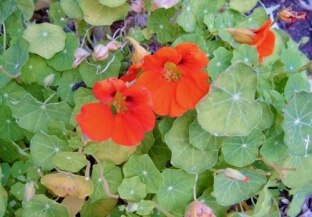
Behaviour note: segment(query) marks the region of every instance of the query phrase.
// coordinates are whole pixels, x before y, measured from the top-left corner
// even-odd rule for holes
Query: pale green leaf
[[[12,113],[13,117],[18,118],[17,122],[19,126],[27,130],[32,132],[43,131],[47,132],[49,122],[52,120],[62,121],[66,124],[69,120],[71,112],[69,106],[65,102],[55,103],[44,103],[40,102],[33,97],[29,94],[26,94],[23,99],[17,102],[11,104]]]
[[[146,185],[146,193],[156,193],[159,189],[163,182],[163,178],[160,172],[157,170],[152,161],[148,155],[143,155],[139,156],[133,155],[127,162],[124,166],[123,169],[124,177],[129,178],[134,176],[138,176],[142,182]]]
[[[56,136],[52,135],[48,135],[40,132],[35,134],[32,139],[30,149],[32,158],[35,164],[36,164],[45,170],[50,170],[54,168],[56,166],[53,161],[54,156],[59,153],[69,151],[69,149],[64,141],[57,138]]]
[[[51,199],[47,198],[45,195],[41,194],[36,194],[33,199],[28,202],[26,202],[23,206],[22,215],[24,216],[28,216],[49,217],[53,217],[57,216],[64,217],[69,217],[69,214],[67,209],[66,206],[60,204]]]
[[[83,17],[86,22],[94,26],[110,25],[115,21],[121,20],[125,18],[128,13],[129,9],[129,5],[126,3],[117,7],[112,8],[105,6],[102,4],[97,0],[79,0],[79,4],[83,12]]]
[[[202,1],[194,0],[186,0],[182,1],[182,9],[179,15],[178,14],[177,23],[187,32],[191,32],[195,29],[196,23],[196,16],[202,4]]]
[[[231,65],[231,61],[233,54],[224,48],[223,47],[219,47],[218,49],[213,52],[213,54],[214,58],[210,60],[208,67],[207,67],[209,74],[213,81],[226,69]]]
[[[105,161],[101,161],[103,176],[104,176],[108,184],[109,188],[111,194],[115,194],[117,191],[117,189],[121,183],[123,179],[121,169],[113,164]],[[106,194],[103,181],[101,178],[100,171],[101,167],[98,165],[94,165],[92,171],[92,180],[94,184],[94,190],[90,197],[93,200],[97,200],[106,198],[106,199],[110,198],[110,196]]]
[[[22,139],[24,136],[21,129],[17,124],[15,120],[16,119],[12,117],[10,108],[4,105],[3,105],[1,106],[0,107],[0,138],[1,138],[7,141],[16,141]]]
[[[210,168],[217,162],[218,152],[218,147],[214,146],[208,147],[204,150],[201,150],[195,147],[190,143],[189,136],[189,125],[194,121],[194,116],[188,113],[187,113],[182,116],[176,119],[172,127],[165,136],[165,140],[172,153],[171,163],[176,167],[183,169],[189,173],[193,174],[200,173]]]
[[[24,32],[23,37],[25,39],[29,42],[30,46],[30,52],[37,54],[45,58],[45,59],[49,59],[53,57],[56,53],[61,51],[64,49],[65,45],[66,34],[65,33],[60,26],[55,25],[48,23],[44,23],[40,24],[30,24]]]
[[[253,66],[253,65],[257,64],[258,57],[258,53],[257,50],[254,46],[246,45],[248,44],[244,44],[239,47],[240,48],[234,49],[233,54],[233,58],[231,62],[234,63],[238,61],[242,61],[243,62],[247,65]]]
[[[310,92],[310,85],[305,72],[303,73],[291,75],[290,76],[288,80],[284,89],[284,93],[285,97],[286,100],[290,100],[293,95],[302,91],[306,92]]]
[[[203,128],[213,135],[218,136],[222,135],[231,136],[246,136],[259,124],[262,114],[261,106],[254,100],[257,81],[257,75],[251,67],[239,62],[231,66],[216,79],[211,86],[208,94],[197,104],[196,109],[198,113],[198,121]],[[217,124],[210,124],[212,123],[219,123]]]
[[[285,144],[283,140],[283,134],[282,134],[269,138],[263,142],[263,144],[260,150],[260,154],[266,159],[272,161],[276,161],[284,159],[288,154],[287,150],[287,146]]]
[[[53,158],[53,163],[60,169],[66,171],[73,172],[77,172],[81,170],[82,168],[86,166],[87,162],[86,156],[83,154],[75,152],[60,152],[62,153],[57,153]]]
[[[192,190],[195,184],[195,180],[194,176],[187,173],[182,170],[167,169],[162,172],[163,178],[164,176],[164,181],[160,189],[156,194],[159,205],[166,209],[170,211],[178,209],[185,206],[188,201],[192,198]]]
[[[32,18],[35,8],[34,1],[32,0],[13,0],[17,3],[17,7],[21,10],[23,16],[23,20],[26,21],[30,20]]]
[[[227,163],[228,163],[237,167],[241,167],[246,166],[254,162],[258,156],[258,150],[264,140],[264,136],[260,130],[256,129],[255,128],[248,136],[238,137],[229,137],[225,139],[222,145],[222,152]]]
[[[118,188],[118,192],[121,198],[127,200],[139,201],[145,197],[146,195],[146,186],[145,184],[141,182],[140,178],[137,176],[133,176],[135,177],[128,178],[124,178],[122,182]]]
[[[60,0],[60,4],[63,10],[66,14],[67,16],[71,18],[82,19],[83,17],[83,13],[79,5],[79,0]]]
[[[227,178],[223,173],[221,173],[215,176],[213,197],[214,195],[217,200],[218,204],[225,206],[233,205],[249,198],[253,196],[259,192],[262,189],[266,182],[266,177],[252,172],[244,169],[245,170],[239,170],[241,173],[250,179],[248,182],[238,181],[231,179]]]
[[[285,117],[283,121],[282,126],[285,132],[284,140],[288,148],[288,152],[292,155],[301,156],[305,156],[308,154],[312,153],[312,119],[312,93],[300,92],[291,99],[286,106],[285,111]]]
[[[102,4],[111,8],[114,8],[119,6],[127,2],[125,1],[127,0],[99,0],[101,4]]]
[[[232,9],[238,11],[243,14],[244,13],[248,12],[249,11],[255,7],[258,2],[258,0],[230,0],[229,2],[231,10]]]

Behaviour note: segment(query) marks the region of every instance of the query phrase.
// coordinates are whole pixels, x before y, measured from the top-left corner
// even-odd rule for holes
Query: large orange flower
[[[104,141],[111,138],[113,142],[121,145],[130,146],[135,145],[143,140],[145,132],[151,131],[153,129],[155,122],[155,116],[152,110],[153,108],[151,97],[147,89],[143,86],[135,84],[129,87],[122,81],[115,78],[109,78],[103,81],[95,83],[93,88],[93,92],[96,98],[102,102],[96,103],[85,104],[81,109],[81,113],[76,116],[76,120],[82,130],[82,132],[92,140],[97,141]]]
[[[269,18],[259,29],[255,30],[251,29],[231,28],[226,29],[227,31],[231,33],[236,41],[240,43],[244,43],[255,46],[257,49],[259,55],[259,59],[262,64],[263,57],[265,57],[269,56],[273,53],[275,44],[275,37],[274,32],[270,30],[271,25],[271,21]]]
[[[181,115],[189,109],[193,109],[199,100],[208,92],[210,85],[207,81],[209,77],[206,72],[201,71],[209,62],[205,53],[200,50],[198,46],[192,43],[182,43],[174,48],[166,47],[161,48],[153,55],[148,55],[144,57],[143,64],[143,73],[138,78],[136,82],[137,84],[144,85],[149,91],[151,93],[155,112],[160,115],[168,115],[172,117],[176,117]]]

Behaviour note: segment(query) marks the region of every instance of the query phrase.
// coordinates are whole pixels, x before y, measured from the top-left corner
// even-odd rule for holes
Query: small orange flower
[[[259,59],[262,64],[263,57],[265,57],[269,56],[273,53],[275,44],[275,37],[274,32],[270,30],[271,24],[271,20],[267,20],[260,28],[256,30],[250,29],[235,28],[231,28],[225,29],[232,34],[235,40],[236,41],[240,43],[244,43],[255,46],[257,49],[259,55]]]
[[[209,62],[205,53],[200,50],[198,46],[192,43],[182,43],[174,48],[166,47],[161,48],[153,55],[148,55],[144,57],[143,66],[143,72],[137,79],[136,83],[145,86],[149,91],[151,93],[155,112],[160,115],[168,115],[172,117],[177,117],[183,114],[189,109],[193,109],[199,100],[208,92],[210,85],[207,81],[210,76],[205,72],[201,71]]]
[[[82,130],[82,132],[92,140],[97,141],[104,141],[110,138],[114,142],[121,145],[130,146],[138,144],[144,137],[144,133],[152,130],[155,123],[155,116],[152,110],[153,108],[151,97],[147,89],[143,86],[135,84],[129,87],[122,81],[115,78],[110,78],[94,84],[93,91],[96,98],[102,102],[98,103],[92,103],[84,105],[81,109],[81,113],[76,116],[76,120]]]
[[[288,28],[298,21],[299,20],[306,20],[307,18],[307,13],[302,11],[294,11],[292,10],[294,5],[293,4],[286,8],[283,8],[278,14],[278,15],[281,19],[287,23],[288,23]]]

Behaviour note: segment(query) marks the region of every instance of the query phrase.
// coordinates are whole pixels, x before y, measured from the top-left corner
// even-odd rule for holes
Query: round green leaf
[[[56,54],[50,59],[47,60],[47,63],[55,69],[61,71],[63,71],[68,70],[72,68],[72,63],[75,61],[74,52],[79,45],[79,43],[75,35],[71,33],[67,33],[66,36],[65,45],[64,49],[60,52]]]
[[[17,124],[14,118],[12,118],[11,111],[12,110],[8,107],[4,105],[0,106],[0,138],[1,138],[7,141],[16,141],[22,139],[24,136],[21,129]]]
[[[200,35],[196,34],[185,34],[187,35],[183,35],[176,39],[172,45],[172,47],[176,47],[179,44],[185,42],[190,42],[198,45],[201,50],[204,51],[206,50],[206,43],[205,41]]]
[[[28,166],[25,162],[21,161],[18,161],[14,163],[11,169],[11,171],[12,177],[17,178],[22,175],[23,175],[27,172],[28,168]]]
[[[182,207],[185,207],[186,203],[192,198],[192,190],[195,184],[195,180],[194,175],[189,174],[182,170],[167,169],[162,172],[163,178],[164,176],[164,181],[160,189],[156,194],[158,203],[164,208],[170,211],[175,210]]]
[[[24,32],[23,37],[29,42],[30,46],[30,52],[35,53],[45,58],[45,59],[49,59],[53,57],[56,53],[61,51],[64,49],[65,45],[66,34],[65,33],[60,26],[55,25],[48,23],[43,23],[41,24],[30,24]]]
[[[304,157],[296,156],[289,156],[285,159],[283,161],[282,167],[287,168],[293,168],[297,170],[295,171],[291,171],[283,170],[282,182],[290,188],[301,188],[312,184],[312,176],[308,175],[312,173],[312,166],[311,168],[312,162],[312,157],[309,155]]]
[[[10,193],[14,196],[19,200],[21,201],[22,199],[23,201],[24,195],[25,184],[23,184],[20,182],[16,182],[15,184],[11,186]]]
[[[254,100],[257,83],[257,75],[251,67],[240,62],[233,65],[220,75],[211,86],[208,94],[198,103],[196,107],[198,114],[198,121],[203,128],[213,135],[240,136],[246,136],[257,126],[261,119],[262,115],[261,106]]]
[[[276,161],[284,159],[288,154],[287,150],[287,146],[285,144],[283,140],[283,134],[281,134],[274,137],[272,137],[264,141],[262,146],[260,150],[260,154],[266,159],[272,161]]]
[[[213,81],[226,69],[231,65],[232,53],[222,47],[219,48],[213,52],[214,58],[209,62],[208,66],[207,70],[208,69],[209,74]]]
[[[286,100],[290,100],[293,95],[302,91],[306,92],[310,92],[310,85],[305,72],[304,73],[296,74],[290,76],[286,84],[284,91],[285,98]]]
[[[66,19],[66,15],[63,11],[61,7],[59,2],[52,2],[50,5],[48,13],[49,17],[51,23],[62,27],[63,28],[65,27],[67,23]]]
[[[111,8],[117,7],[127,2],[125,1],[127,0],[99,0],[101,4],[107,6]]]
[[[13,76],[19,76],[20,74],[20,70],[24,64],[25,64],[29,57],[28,53],[29,47],[29,43],[25,40],[22,38],[14,38],[11,42],[11,44],[9,48],[3,53],[3,64],[0,63],[7,71],[7,72]],[[2,72],[0,75],[0,87],[2,87],[6,85],[11,79],[3,74]]]
[[[80,74],[83,79],[83,80],[88,87],[93,87],[94,83],[105,79],[111,77],[116,77],[119,75],[119,71],[121,64],[119,59],[110,54],[109,53],[109,57],[104,61],[98,62],[90,61],[89,60],[90,64],[88,64],[84,62],[79,66],[79,70]],[[101,71],[105,69],[105,68],[107,69],[103,72]],[[113,61],[110,63],[108,62]],[[114,58],[114,60],[111,59]]]
[[[41,57],[37,55],[30,55],[30,57],[23,67],[22,69],[22,73],[21,78],[25,83],[41,82],[41,85],[43,80],[43,79],[51,73],[48,74],[46,73],[51,71],[48,68],[46,61]]]
[[[191,32],[195,29],[196,23],[196,16],[202,4],[202,1],[192,0],[185,0],[183,1],[182,2],[182,9],[177,19],[177,23],[187,32]]]
[[[285,111],[285,117],[282,126],[285,132],[285,136],[284,139],[285,143],[288,147],[288,151],[291,155],[302,156],[312,153],[312,114],[311,110],[312,106],[312,93],[300,92],[291,99],[286,106]]]
[[[15,146],[11,143],[9,143],[1,139],[0,140],[0,157],[3,161],[11,163],[12,162],[18,157],[18,152]]]
[[[62,121],[66,124],[69,120],[71,112],[69,106],[65,102],[55,103],[48,103],[50,104],[40,102],[33,97],[27,93],[19,102],[15,102],[10,106],[12,110],[13,117],[18,118],[17,122],[19,126],[29,131],[34,132],[42,131],[47,132],[49,122],[52,120]]]
[[[174,14],[175,14],[175,10],[174,8],[166,9],[161,8],[156,11],[149,16],[147,22],[147,28],[151,30],[157,34],[157,41],[158,41],[163,44],[173,40],[174,38],[175,32],[177,31],[177,27],[174,27],[169,21]]]
[[[138,176],[142,182],[146,185],[146,193],[157,193],[157,192],[162,184],[163,180],[163,178],[161,174],[156,168],[149,156],[145,154],[140,156],[134,155],[130,158],[124,166],[123,169],[124,177],[129,178],[134,176]]]
[[[234,10],[238,11],[243,14],[244,13],[248,12],[249,11],[255,7],[258,1],[259,0],[230,0],[229,5],[230,3],[230,8]]]
[[[224,140],[224,137],[217,137],[212,135],[203,129],[200,125],[196,119],[194,122],[190,124],[189,129],[189,139],[191,144],[195,147],[202,150],[213,149],[218,150],[221,145],[223,140]]]
[[[146,195],[146,186],[145,184],[141,182],[140,178],[137,176],[133,176],[135,177],[128,178],[124,178],[121,184],[118,188],[118,192],[119,192],[121,198],[126,200],[130,200],[139,201],[145,197]]]
[[[234,63],[238,61],[241,61],[248,65],[253,66],[251,65],[257,64],[258,57],[258,53],[256,48],[254,46],[246,45],[248,44],[244,44],[239,47],[240,48],[234,49],[233,54],[233,58],[231,62]]]
[[[258,129],[263,130],[268,128],[272,125],[274,120],[274,116],[271,110],[269,105],[265,102],[259,102],[260,105],[262,109],[262,117],[260,122],[257,126]]]
[[[69,215],[68,211],[66,207],[48,198],[44,195],[40,194],[34,196],[30,202],[26,202],[23,206],[22,215],[24,216],[28,216],[49,217],[54,217],[56,216],[69,217]]]
[[[247,170],[239,170],[241,173],[250,178],[249,182],[238,181],[227,178],[223,173],[221,173],[215,176],[214,185],[214,190],[213,195],[217,200],[218,204],[225,206],[233,205],[249,198],[253,196],[257,193],[262,189],[266,182],[266,177],[252,172]]]
[[[110,25],[115,21],[124,19],[128,13],[129,9],[129,5],[128,4],[124,4],[117,7],[112,8],[105,6],[102,4],[97,0],[79,0],[79,4],[83,12],[84,18],[85,21],[90,24],[94,26]]]
[[[18,101],[22,99],[25,96],[26,92],[24,89],[15,82],[9,82],[4,88],[0,88],[0,95],[2,95],[3,103],[5,105],[9,106],[10,104],[10,102]]]
[[[58,137],[60,139],[65,140],[63,141],[68,141],[68,134],[71,132],[66,129],[64,122],[60,121],[59,121],[54,120],[50,121],[48,128],[48,134],[50,135],[54,135]]]
[[[238,27],[244,28],[257,29],[263,24],[267,21],[268,17],[268,16],[265,9],[262,7],[258,7],[254,9],[252,14],[244,18],[238,23]],[[235,0],[238,1],[240,0]],[[251,0],[253,1],[255,0]]]
[[[24,30],[25,30],[22,23],[18,22],[13,22],[15,23],[10,23],[7,27],[7,31],[9,35],[11,38],[18,37],[22,37]]]
[[[117,189],[121,183],[123,179],[121,169],[113,164],[108,162],[102,161],[101,163],[103,170],[103,174],[108,184],[109,188],[111,194],[115,194],[117,191]],[[100,175],[100,169],[99,165],[95,165],[93,166],[92,175],[92,180],[94,184],[94,190],[90,197],[93,200],[97,200],[107,198],[105,199],[111,198],[106,194],[103,182]]]
[[[65,12],[68,17],[72,18],[81,19],[83,18],[83,14],[81,9],[79,5],[79,0],[60,0],[60,4],[64,12]]]
[[[7,17],[9,17],[14,11],[16,7],[16,3],[14,1],[8,0],[4,0],[0,1],[0,21],[1,23],[5,21]]]
[[[0,172],[1,181],[0,183],[0,187],[1,185],[4,186],[6,185],[9,178],[10,177],[11,169],[10,165],[7,163],[0,163],[0,171],[2,171],[2,173]]]
[[[301,211],[303,205],[307,196],[310,196],[312,193],[312,187],[310,186],[306,186],[305,188],[301,189],[294,189],[290,191],[291,195],[293,195],[293,197],[289,206],[287,209],[287,215],[290,216],[298,216]]]
[[[200,173],[210,168],[217,162],[218,154],[218,148],[214,146],[208,147],[204,150],[201,150],[195,147],[190,143],[189,136],[189,126],[193,121],[195,117],[187,113],[186,114],[176,119],[172,127],[169,131],[165,136],[165,140],[172,153],[171,163],[176,167],[183,169],[189,173],[193,174]]]
[[[118,200],[113,198],[109,198],[111,199],[90,200],[91,199],[87,200],[80,213],[82,217],[101,217],[106,216],[110,214],[114,207],[116,207]]]
[[[222,145],[222,150],[225,159],[228,163],[237,167],[242,167],[250,164],[254,162],[256,159],[258,155],[258,148],[260,147],[264,140],[264,136],[260,130],[256,129],[255,128],[248,136],[240,137],[230,137],[226,138]]]
[[[74,152],[61,152],[63,153],[58,153],[53,157],[53,161],[54,163],[59,169],[71,172],[77,172],[81,170],[82,168],[86,166],[87,162],[86,156],[80,153]]]
[[[57,154],[61,152],[65,152],[70,150],[67,146],[66,142],[57,138],[57,137],[53,135],[52,136],[39,132],[41,133],[36,133],[33,137],[31,141],[30,149],[32,158],[35,163],[43,169],[45,170],[49,170],[54,169],[55,165],[53,161],[53,157]]]
[[[151,214],[151,213],[154,208],[154,207],[150,201],[142,200],[138,203],[137,214],[138,214],[143,216]]]
[[[31,19],[33,15],[35,8],[34,1],[32,0],[14,0],[17,4],[18,8],[21,10],[23,17],[24,20],[27,21]]]
[[[97,145],[97,151],[94,155],[101,161],[107,161],[116,165],[118,165],[124,162],[134,153],[137,148],[138,147],[132,146],[133,147],[121,146],[116,144],[110,140],[106,140],[108,141],[98,143],[94,143]]]
[[[281,60],[284,64],[284,70],[287,72],[295,72],[300,69],[301,65],[301,62],[300,57],[296,52],[289,50],[285,50],[287,51],[283,51],[280,58],[281,58]]]

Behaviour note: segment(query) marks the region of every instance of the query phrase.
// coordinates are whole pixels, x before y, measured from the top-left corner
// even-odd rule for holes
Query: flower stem
[[[175,217],[171,214],[166,210],[158,204],[156,202],[152,201],[150,201],[153,206],[160,211],[167,217]]]
[[[281,18],[279,17],[281,16],[277,15],[271,25],[271,27]]]
[[[267,160],[262,157],[259,157],[261,158],[257,158],[262,161],[263,161],[263,162],[271,167],[279,173],[281,177],[282,176],[283,177],[284,176],[283,171],[296,171],[296,168],[287,168],[279,166],[270,161]]]
[[[15,75],[10,74],[1,64],[0,66],[0,70],[1,70],[3,74],[10,78],[15,79],[17,79],[20,75],[20,73],[19,73]]]
[[[100,174],[101,179],[104,185],[104,188],[106,193],[109,197],[118,199],[120,197],[117,195],[113,195],[110,191],[107,181],[104,176],[103,171],[103,167],[100,161],[93,155],[91,155],[96,161],[99,166]]]

